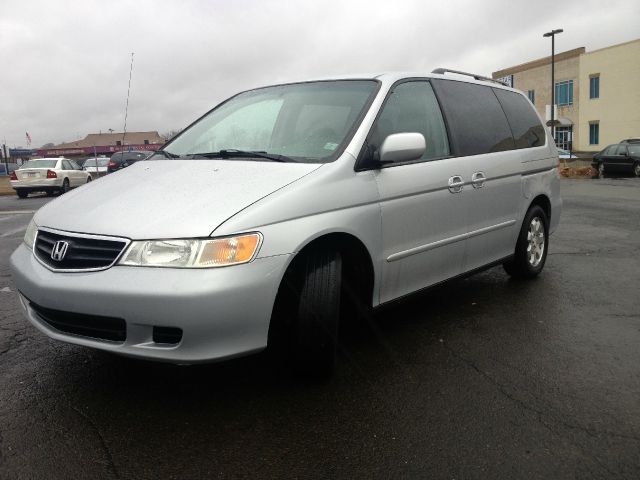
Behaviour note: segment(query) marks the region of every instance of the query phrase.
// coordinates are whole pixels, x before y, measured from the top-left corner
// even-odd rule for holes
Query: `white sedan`
[[[62,157],[59,158],[32,159],[10,174],[10,184],[20,198],[26,198],[30,192],[45,192],[50,195],[57,191],[62,193],[91,181],[92,177],[90,173],[84,171],[73,161]]]
[[[97,158],[90,158],[86,160],[83,164],[83,170],[89,173],[93,176],[101,177],[107,174],[108,165],[110,161],[110,159],[106,157],[99,157]]]

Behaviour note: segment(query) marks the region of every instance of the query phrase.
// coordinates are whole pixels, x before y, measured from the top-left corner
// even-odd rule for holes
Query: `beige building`
[[[557,106],[555,136],[558,147],[583,152],[596,152],[608,145],[630,137],[640,137],[640,39],[590,52],[583,47],[555,55],[555,101]],[[550,56],[505,69],[493,73],[493,78],[504,80],[526,93],[543,118],[550,119],[551,94],[550,90],[551,74]]]

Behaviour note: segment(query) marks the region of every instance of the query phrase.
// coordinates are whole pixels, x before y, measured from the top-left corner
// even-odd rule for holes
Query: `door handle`
[[[476,172],[472,175],[471,180],[471,182],[474,188],[478,189],[483,187],[485,182],[486,178],[483,172]]]
[[[459,193],[463,190],[464,182],[464,181],[461,176],[455,175],[451,177],[450,177],[448,181],[448,188],[451,193]]]

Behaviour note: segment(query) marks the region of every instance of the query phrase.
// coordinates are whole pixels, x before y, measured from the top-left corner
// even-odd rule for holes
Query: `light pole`
[[[552,41],[551,66],[551,108],[550,106],[551,114],[551,129],[552,137],[555,142],[555,121],[554,117],[555,95],[554,63],[555,47],[555,35],[563,32],[563,29],[556,29],[546,33],[542,37],[551,37]]]

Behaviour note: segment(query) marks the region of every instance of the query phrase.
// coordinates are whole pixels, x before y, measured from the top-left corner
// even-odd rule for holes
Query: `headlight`
[[[260,245],[261,236],[257,233],[214,239],[179,239],[136,241],[132,242],[122,258],[118,263],[122,265],[185,268],[205,268],[225,266],[246,263],[252,260]]]
[[[27,227],[23,241],[28,248],[32,250],[33,248],[36,235],[38,228],[33,219],[32,219]]]

